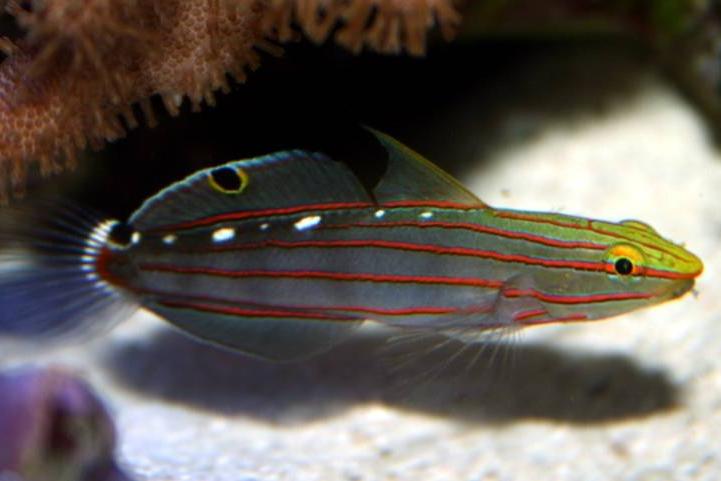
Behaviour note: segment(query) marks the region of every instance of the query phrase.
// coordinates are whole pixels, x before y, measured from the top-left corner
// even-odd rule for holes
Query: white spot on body
[[[141,239],[141,234],[138,232],[136,231],[132,233],[131,239],[131,243],[134,244],[134,245],[139,243]]]
[[[419,217],[423,219],[429,219],[433,217],[433,212],[427,211],[425,211],[421,213]]]
[[[294,226],[296,230],[301,231],[311,229],[315,227],[321,223],[322,218],[317,215],[305,217],[296,222],[295,222]]]
[[[233,239],[236,233],[234,228],[225,227],[215,230],[212,235],[213,242],[218,243],[226,242]]]
[[[259,229],[262,231],[267,231],[270,227],[269,223],[262,223],[261,225],[260,223]]]
[[[162,242],[166,245],[173,245],[177,240],[177,236],[174,234],[167,234],[169,235],[165,235],[162,239]]]
[[[383,218],[386,212],[386,211],[382,209],[378,209],[380,210],[375,211],[374,216],[378,219]]]

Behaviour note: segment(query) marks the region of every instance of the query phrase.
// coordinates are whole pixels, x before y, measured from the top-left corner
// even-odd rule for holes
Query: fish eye
[[[633,272],[634,266],[632,262],[627,258],[623,257],[618,259],[614,264],[614,268],[616,272],[620,275],[628,275]]]
[[[229,166],[223,166],[211,170],[208,177],[209,183],[214,190],[225,194],[239,194],[247,187],[249,180],[247,173],[242,169]]]
[[[132,245],[138,242],[140,238],[140,235],[131,225],[124,222],[116,222],[110,229],[107,239],[108,246],[114,250],[123,250],[127,249]]]
[[[608,267],[608,273],[619,278],[632,279],[639,280],[644,273],[645,258],[643,252],[634,245],[623,243],[612,245],[606,252],[605,257],[606,264]]]

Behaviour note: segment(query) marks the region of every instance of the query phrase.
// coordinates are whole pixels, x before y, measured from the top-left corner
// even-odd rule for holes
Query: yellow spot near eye
[[[618,257],[627,257],[633,260],[638,259],[639,261],[642,257],[639,251],[635,247],[627,245],[617,245],[613,246],[609,252],[611,256]]]
[[[211,170],[208,176],[208,181],[213,190],[226,194],[239,194],[245,190],[249,183],[249,176],[242,168],[225,165]]]

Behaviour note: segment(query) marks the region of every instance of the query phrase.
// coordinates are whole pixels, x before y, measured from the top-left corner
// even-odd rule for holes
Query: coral
[[[425,41],[426,31],[437,21],[446,40],[452,38],[461,19],[450,0],[381,0],[359,1],[325,0],[270,0],[267,11],[263,19],[264,31],[275,30],[278,40],[285,41],[292,39],[293,33],[291,26],[293,17],[297,20],[306,34],[316,42],[323,42],[338,21],[343,21],[343,25],[336,34],[337,42],[357,54],[365,44],[374,50],[384,53],[398,53],[404,49],[415,55],[422,55],[425,50]]]
[[[296,26],[317,42],[324,41],[337,25],[334,39],[356,53],[364,46],[386,53],[396,53],[405,50],[412,54],[423,54],[426,31],[437,22],[445,36],[450,38],[460,20],[451,0],[41,0],[0,2],[26,32],[20,40],[1,39],[0,48],[9,56],[0,65],[0,198],[5,198],[8,190],[21,191],[30,166],[38,165],[42,174],[51,174],[74,164],[76,153],[88,145],[97,148],[139,124],[135,105],[139,106],[147,123],[155,123],[149,98],[158,94],[167,110],[175,116],[186,97],[195,111],[203,104],[214,105],[216,92],[229,90],[228,76],[243,83],[247,71],[259,67],[259,49],[278,54],[278,43],[296,38]]]

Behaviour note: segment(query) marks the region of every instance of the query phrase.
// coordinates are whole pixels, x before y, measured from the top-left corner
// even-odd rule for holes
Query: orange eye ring
[[[620,278],[637,278],[643,275],[645,271],[645,259],[641,250],[634,246],[629,244],[616,244],[609,248],[605,255],[605,261],[607,268],[607,272],[612,276]]]

